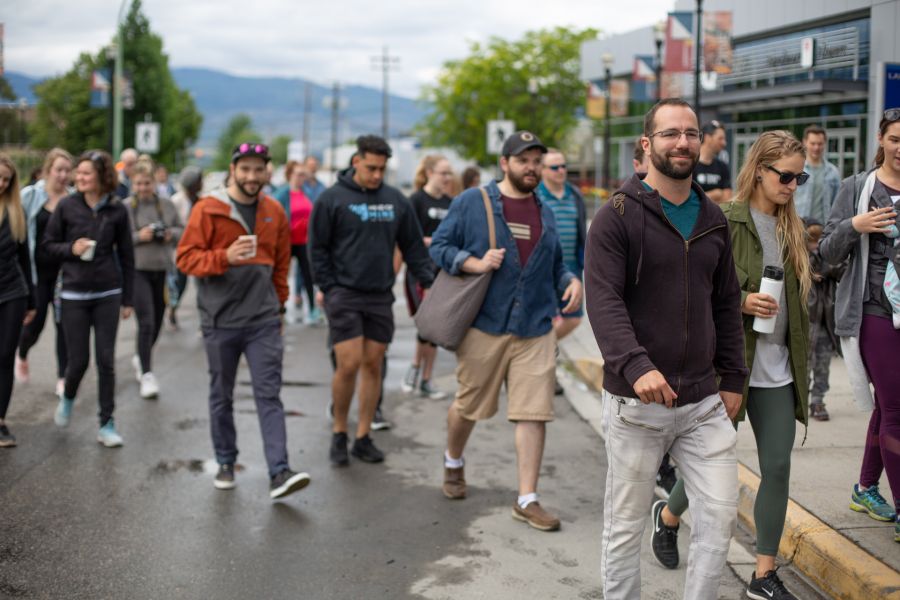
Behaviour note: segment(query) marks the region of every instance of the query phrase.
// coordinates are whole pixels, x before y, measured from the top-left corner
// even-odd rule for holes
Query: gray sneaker
[[[411,364],[401,384],[401,388],[403,392],[408,394],[412,392],[416,389],[416,385],[418,381],[420,368]]]
[[[7,426],[4,424],[0,426],[0,448],[6,448],[15,447],[17,444],[15,436],[11,434]]]
[[[447,398],[448,395],[440,390],[432,386],[431,382],[428,380],[423,380],[420,385],[419,392],[421,397],[437,400],[441,400]]]

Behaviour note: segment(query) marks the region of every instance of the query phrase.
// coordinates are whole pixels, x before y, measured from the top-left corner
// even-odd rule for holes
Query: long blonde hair
[[[423,189],[427,183],[428,179],[427,171],[433,171],[437,164],[446,159],[443,155],[434,154],[424,156],[418,166],[414,178],[414,189],[419,190]]]
[[[759,183],[757,176],[760,168],[770,166],[775,162],[785,157],[797,155],[806,156],[805,149],[799,140],[790,132],[782,130],[766,131],[753,143],[737,178],[737,188],[734,201],[749,202]],[[777,226],[776,232],[783,259],[791,263],[800,284],[802,302],[805,306],[812,283],[811,272],[803,222],[797,214],[793,196],[785,205],[776,205]]]
[[[17,242],[23,242],[26,238],[26,220],[20,196],[18,175],[15,164],[6,154],[0,154],[0,164],[8,168],[11,172],[11,177],[7,187],[0,195],[0,226],[8,216],[12,238]]]

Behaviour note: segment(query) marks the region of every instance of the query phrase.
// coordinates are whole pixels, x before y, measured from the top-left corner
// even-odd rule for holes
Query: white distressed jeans
[[[641,596],[640,549],[654,492],[656,474],[663,455],[668,452],[676,461],[684,481],[693,521],[684,595],[685,600],[715,600],[725,564],[731,535],[736,520],[738,491],[736,456],[736,431],[718,394],[710,396],[695,404],[672,408],[659,404],[643,404],[638,400],[616,396],[603,391],[603,404],[608,468],[604,506],[604,525],[601,554],[601,578],[605,600],[638,600]]]

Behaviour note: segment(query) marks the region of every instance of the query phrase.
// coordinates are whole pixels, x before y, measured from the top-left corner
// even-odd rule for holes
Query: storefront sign
[[[815,52],[814,53],[815,45],[814,37],[806,37],[801,40],[801,68],[812,68],[814,64]]]
[[[884,92],[884,101],[883,110],[900,107],[900,63],[885,63],[885,69]]]

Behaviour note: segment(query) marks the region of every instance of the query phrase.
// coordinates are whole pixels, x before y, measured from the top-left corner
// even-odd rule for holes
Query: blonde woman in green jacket
[[[748,597],[766,600],[795,600],[776,574],[775,560],[783,530],[789,494],[790,457],[796,434],[795,420],[806,426],[808,421],[808,386],[807,363],[808,329],[807,298],[812,280],[805,240],[805,229],[795,209],[793,197],[798,185],[803,185],[809,177],[804,171],[805,152],[801,143],[788,131],[770,131],[762,134],[752,146],[738,178],[735,200],[722,206],[729,223],[736,271],[742,290],[741,309],[744,316],[745,360],[752,373],[745,386],[742,404],[735,423],[749,417],[758,448],[761,481],[754,508],[754,518],[757,531],[757,566],[747,590]],[[678,480],[667,502],[660,500],[653,507],[654,530],[652,542],[654,556],[665,568],[676,568],[678,563],[677,532],[680,516],[688,507],[683,481]],[[780,299],[759,292],[764,266],[776,266],[784,269],[784,286]],[[753,330],[753,321],[757,317],[777,317],[773,334],[761,334]]]

